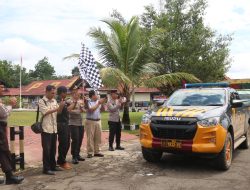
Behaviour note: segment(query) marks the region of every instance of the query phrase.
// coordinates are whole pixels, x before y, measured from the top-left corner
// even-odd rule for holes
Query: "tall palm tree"
[[[110,30],[109,34],[100,28],[91,28],[89,34],[95,41],[96,47],[99,51],[102,62],[105,66],[100,72],[103,82],[106,87],[118,88],[127,99],[126,104],[125,102],[122,122],[125,124],[130,124],[129,111],[129,105],[131,96],[133,93],[135,88],[141,86],[145,85],[156,88],[164,85],[173,86],[183,80],[190,82],[195,82],[199,81],[197,78],[190,74],[184,73],[170,73],[160,76],[156,76],[162,66],[156,63],[148,63],[139,58],[141,58],[145,48],[140,39],[140,30],[138,17],[132,17],[128,23],[122,23],[119,21],[114,19],[102,21],[106,23]]]

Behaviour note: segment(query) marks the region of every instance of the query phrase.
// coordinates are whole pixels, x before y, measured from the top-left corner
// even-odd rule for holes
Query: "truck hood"
[[[225,107],[223,106],[173,106],[169,107],[161,107],[158,109],[154,110],[151,114],[151,116],[162,116],[167,117],[165,116],[172,117],[189,118],[194,117],[198,119],[198,120],[202,120],[202,119],[214,117],[221,116],[224,111],[225,113]]]

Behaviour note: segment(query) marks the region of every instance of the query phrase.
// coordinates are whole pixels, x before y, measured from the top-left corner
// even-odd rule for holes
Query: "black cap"
[[[92,96],[96,95],[96,91],[95,90],[91,90],[90,89],[89,94],[90,99]]]
[[[0,85],[2,85],[6,86],[6,83],[2,80],[0,78]]]
[[[110,92],[111,94],[114,93],[118,94],[118,91],[116,90],[111,90]]]
[[[49,92],[53,90],[54,89],[56,89],[56,87],[52,85],[48,85],[47,87],[46,85],[46,92]]]
[[[63,86],[61,86],[57,88],[57,94],[59,95],[63,93],[67,93],[67,87]]]

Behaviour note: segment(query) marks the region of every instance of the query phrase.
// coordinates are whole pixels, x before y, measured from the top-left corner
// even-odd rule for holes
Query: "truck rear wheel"
[[[142,150],[143,158],[149,162],[159,162],[161,159],[163,153],[160,151],[149,149],[142,147]]]
[[[227,135],[224,145],[223,149],[222,150],[217,157],[215,161],[216,161],[217,168],[221,170],[228,170],[230,168],[232,160],[233,152],[233,144],[232,137],[229,131],[227,134]]]
[[[250,128],[248,128],[246,135],[245,133],[246,140],[241,144],[239,148],[246,149],[248,149],[250,144],[249,140],[250,142]]]

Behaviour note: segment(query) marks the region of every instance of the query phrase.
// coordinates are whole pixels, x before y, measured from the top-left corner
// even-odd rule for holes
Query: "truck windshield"
[[[222,89],[183,89],[174,93],[165,104],[165,106],[221,106],[225,104],[226,98],[226,94],[225,96],[226,91]]]

